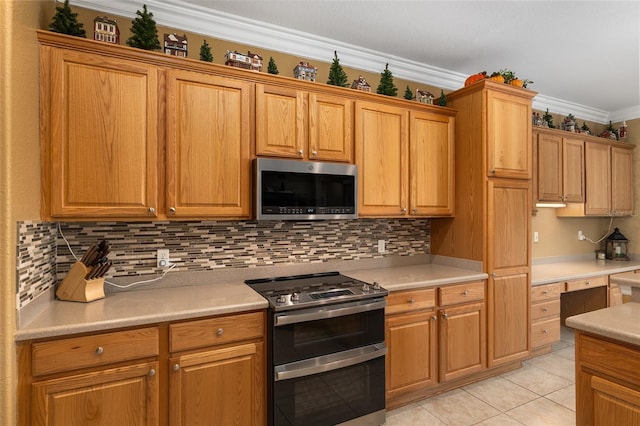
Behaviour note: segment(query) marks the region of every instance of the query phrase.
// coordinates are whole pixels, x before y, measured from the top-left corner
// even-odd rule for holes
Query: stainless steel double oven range
[[[386,290],[375,284],[371,285],[342,275],[337,272],[250,280],[245,282],[269,301],[269,349],[268,358],[269,392],[269,426],[292,425],[317,426],[334,425],[379,425],[385,423],[385,370],[384,313]]]

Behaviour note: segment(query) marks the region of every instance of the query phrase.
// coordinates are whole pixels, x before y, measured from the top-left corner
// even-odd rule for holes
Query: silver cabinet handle
[[[408,300],[408,303],[413,304],[415,302],[414,298],[412,298]]]
[[[407,209],[406,208],[402,208],[401,211],[402,213],[406,213],[407,211]]]
[[[153,207],[149,207],[148,209],[148,213],[153,214],[155,213],[155,208]]]
[[[315,150],[312,151],[312,156],[315,157],[317,156],[317,151]]]
[[[442,313],[442,317],[445,319],[449,318],[448,317],[448,314],[446,313]]]
[[[178,365],[177,363],[173,365],[173,371],[177,372],[178,370],[179,372],[180,368],[179,363]]]
[[[218,336],[221,336],[222,335],[224,331],[223,328],[218,328],[217,333]]]
[[[462,294],[463,296],[467,296],[468,294],[468,290],[465,289]]]
[[[437,319],[437,316],[435,315],[433,315],[431,319],[434,321],[438,320]]]
[[[151,377],[155,376],[156,373],[155,369],[151,369],[148,374],[149,374],[150,378]]]
[[[98,346],[100,347],[97,347],[95,353],[97,354],[95,355],[100,355],[104,353],[104,348],[102,346]]]
[[[300,149],[298,151],[299,156],[302,156],[303,155],[303,151],[304,150]]]
[[[174,207],[170,207],[169,209],[169,213],[171,214],[175,214],[176,212],[176,208]]]

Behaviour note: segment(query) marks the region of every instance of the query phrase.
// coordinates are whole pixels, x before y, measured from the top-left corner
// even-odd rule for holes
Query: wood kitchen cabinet
[[[193,425],[197,424],[220,425],[261,425],[266,423],[266,360],[264,352],[265,318],[264,312],[257,312],[172,324],[169,330],[170,348],[169,409],[170,425]]]
[[[93,218],[115,216],[121,217],[156,218],[158,206],[158,134],[160,126],[158,110],[159,98],[159,69],[154,65],[121,59],[116,59],[88,52],[41,46],[41,151],[43,195],[42,214],[43,218]]]
[[[531,291],[531,343],[532,351],[543,352],[547,352],[551,351],[551,345],[560,340],[560,295],[564,290],[565,286],[564,282],[546,284],[534,286]]]
[[[222,217],[249,218],[251,214],[251,139],[250,125],[253,85],[244,81],[188,71],[168,70],[166,74],[166,94],[167,98],[166,113],[166,161],[167,191],[166,196],[167,212],[170,217]]]
[[[638,386],[640,379],[640,347],[628,343],[618,342],[592,335],[578,330],[576,334],[576,424],[587,426],[611,425],[628,426],[640,424],[640,390]]]
[[[355,135],[356,163],[359,169],[358,187],[359,197],[359,215],[366,216],[401,217],[406,216],[447,216],[453,213],[453,191],[454,167],[453,163],[454,149],[453,131],[455,120],[450,111],[442,114],[413,111],[400,107],[371,102],[357,101],[355,108]]]
[[[318,93],[304,91],[294,88],[257,84],[256,89],[256,155],[283,157],[330,161],[353,162],[353,101],[350,99]]]
[[[581,203],[585,201],[584,155],[584,143],[583,139],[570,138],[544,132],[544,130],[534,130],[535,149],[537,149],[537,188],[536,201],[557,202],[572,202]]]
[[[158,372],[159,338],[157,328],[150,327],[141,329],[23,344],[19,346],[21,365],[20,382],[20,425],[27,425],[112,425],[156,425],[160,424],[159,407],[160,381]]]

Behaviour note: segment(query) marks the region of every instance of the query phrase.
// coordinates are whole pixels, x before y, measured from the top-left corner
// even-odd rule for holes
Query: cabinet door
[[[50,92],[44,94],[44,115],[48,116],[50,129],[48,149],[48,157],[44,158],[45,175],[50,177],[49,185],[45,184],[44,191],[50,191],[50,217],[155,217],[157,209],[158,71],[156,67],[142,63],[59,49],[51,49]]]
[[[530,99],[493,91],[487,91],[487,156],[488,176],[527,179],[531,179],[531,103]]]
[[[209,217],[213,216],[245,218],[250,216],[251,197],[250,118],[251,84],[237,80],[184,71],[168,70],[166,79],[167,95],[167,207],[169,216],[182,217],[194,216]]]
[[[558,136],[543,134],[538,134],[537,143],[537,184],[538,190],[537,199],[541,201],[560,202],[563,198],[563,180],[562,157],[563,149],[562,138]]]
[[[409,198],[411,215],[430,216],[449,216],[453,214],[454,196],[454,118],[446,116],[411,111],[410,116],[409,168],[410,184],[410,193]]]
[[[589,142],[585,142],[585,179],[586,191],[585,214],[590,215],[608,216],[611,212],[611,172],[610,149],[610,145]]]
[[[488,288],[488,349],[489,359],[488,363],[490,367],[522,359],[528,356],[530,347],[530,277],[528,273],[490,277]]]
[[[256,84],[256,155],[296,158],[303,158],[305,154],[304,149],[307,138],[307,109],[305,93],[294,89]]]
[[[34,425],[60,426],[75,425],[99,425],[104,426],[121,425],[126,426],[159,425],[159,386],[157,373],[158,369],[157,362],[144,363],[48,380],[32,383],[32,419]]]
[[[404,216],[407,212],[407,195],[408,169],[406,155],[408,114],[405,109],[368,102],[356,102],[355,119],[355,135],[356,163],[358,167],[358,181],[359,215],[364,216]]]
[[[591,386],[593,390],[593,426],[607,426],[611,425],[628,426],[636,425],[640,424],[640,392],[629,387],[627,387],[597,376],[591,376]]]
[[[612,174],[611,181],[611,209],[613,215],[618,215],[629,216],[633,214],[633,202],[634,198],[633,179],[633,150],[616,147],[611,147],[611,170]]]
[[[169,402],[170,425],[219,425],[223,426],[234,425],[261,425],[266,423],[266,387],[265,383],[266,375],[262,343],[250,343],[175,357],[170,359]]]
[[[353,162],[353,104],[352,100],[321,94],[309,93],[309,146],[307,155],[310,160],[325,160],[330,161]]]
[[[584,147],[584,140],[576,139],[563,138],[563,147],[562,162],[563,168],[563,187],[564,201],[569,202],[583,203],[585,200],[585,179],[584,170],[585,166]]]
[[[443,382],[464,376],[486,368],[486,335],[485,308],[483,303],[476,303],[443,309],[440,313],[440,380]]]
[[[437,362],[436,339],[437,333],[436,328],[437,318],[434,312],[422,312],[387,318],[385,340],[387,345],[386,366],[386,394],[388,399],[419,389],[437,384]]]

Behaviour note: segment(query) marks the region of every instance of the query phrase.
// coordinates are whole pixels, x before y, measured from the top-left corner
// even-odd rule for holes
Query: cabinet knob
[[[103,354],[104,350],[104,348],[100,346],[98,348],[97,346],[95,353],[97,354],[95,355],[99,355]]]
[[[180,370],[180,368],[179,363],[178,365],[177,363],[173,365],[173,371],[177,371],[176,372]]]
[[[417,214],[418,212],[418,210],[414,208],[412,211],[413,214]]]
[[[223,328],[219,328],[217,331],[217,335],[219,335],[219,336],[223,334],[224,331]]]
[[[495,175],[495,170],[491,169],[489,173],[491,174],[489,175]]]
[[[548,295],[548,291],[546,290],[545,290],[541,293],[544,295]]]
[[[317,156],[317,151],[315,150],[312,151],[312,156],[315,157]]]
[[[437,320],[437,316],[435,315],[433,315],[432,318],[433,321],[436,321]]]
[[[542,334],[548,334],[548,332],[545,328],[542,332],[544,333]]]
[[[546,308],[542,308],[542,312],[546,312],[549,310]]]
[[[468,294],[468,290],[465,289],[462,294],[463,296],[467,296]]]
[[[414,303],[414,299],[412,298],[410,299],[409,299],[408,303],[413,304]]]
[[[401,211],[403,214],[407,212],[407,209],[406,208],[402,208]]]
[[[151,369],[148,374],[151,377],[155,376],[156,372],[155,369]]]
[[[592,283],[590,281],[586,281],[585,284],[586,285],[588,286]]]
[[[446,319],[448,318],[448,314],[443,312],[442,315],[443,318]]]
[[[176,212],[176,208],[174,207],[170,207],[169,209],[169,213],[171,214],[175,214]]]
[[[153,207],[149,207],[148,209],[148,213],[153,214],[155,213],[155,208]]]
[[[298,155],[301,156],[303,155],[303,150],[301,149],[298,150]]]

